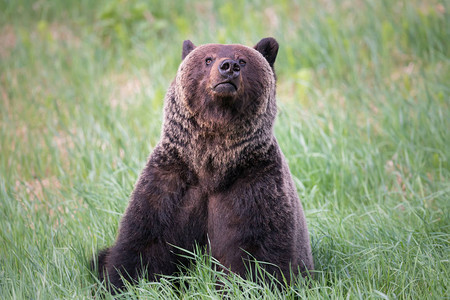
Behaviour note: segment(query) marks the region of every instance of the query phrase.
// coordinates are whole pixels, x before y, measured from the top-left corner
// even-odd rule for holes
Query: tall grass
[[[88,269],[88,261],[97,250],[113,243],[119,222],[136,179],[160,133],[163,96],[180,62],[182,40],[191,39],[196,45],[210,42],[254,44],[262,37],[275,36],[281,45],[277,62],[279,111],[275,131],[293,173],[308,220],[317,272],[309,287],[299,279],[296,284],[283,290],[274,289],[267,283],[256,283],[216,271],[214,259],[200,252],[192,253],[194,265],[176,278],[168,277],[156,283],[143,281],[128,291],[123,297],[174,298],[385,298],[420,299],[449,298],[450,274],[449,181],[450,137],[449,6],[447,1],[380,1],[370,0],[336,1],[216,1],[0,1],[0,298],[40,298],[88,298],[104,293]]]

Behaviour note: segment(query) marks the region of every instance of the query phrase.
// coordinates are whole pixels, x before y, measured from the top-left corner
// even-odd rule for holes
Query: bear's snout
[[[212,86],[214,91],[217,95],[224,96],[228,96],[232,95],[238,91],[240,85],[240,81],[241,67],[239,61],[231,59],[225,59],[219,62],[217,66],[216,76],[212,76],[213,80]]]
[[[239,62],[231,59],[226,59],[219,64],[218,69],[219,67],[219,72],[224,78],[229,79],[233,79],[237,78],[240,74],[240,68]]]

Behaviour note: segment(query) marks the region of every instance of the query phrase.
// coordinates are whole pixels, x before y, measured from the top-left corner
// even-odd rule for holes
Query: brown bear
[[[213,257],[229,270],[244,277],[253,259],[269,263],[261,266],[280,280],[284,278],[289,282],[291,273],[306,275],[313,267],[313,260],[305,217],[287,164],[274,136],[273,127],[276,114],[276,77],[274,71],[274,64],[278,51],[278,42],[272,38],[264,38],[253,48],[240,45],[207,44],[197,47],[190,41],[183,42],[182,62],[165,98],[163,127],[160,141],[153,150],[132,194],[130,202],[121,222],[119,232],[115,245],[100,252],[98,259],[99,277],[120,290],[124,285],[122,278],[132,282],[145,274],[149,280],[157,280],[158,275],[172,274],[178,270],[179,266],[187,263],[185,258],[179,255],[179,248],[192,250],[195,244],[206,246]]]

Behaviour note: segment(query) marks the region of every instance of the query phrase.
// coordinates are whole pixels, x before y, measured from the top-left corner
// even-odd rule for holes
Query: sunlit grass
[[[307,215],[316,266],[315,278],[308,287],[301,281],[281,291],[271,287],[271,283],[254,283],[218,270],[213,259],[200,251],[192,254],[194,266],[177,277],[169,277],[157,283],[143,281],[125,293],[124,298],[278,298],[398,298],[409,299],[448,298],[450,245],[449,224],[450,189],[449,178],[450,141],[449,82],[449,7],[446,1],[277,1],[192,2],[188,1],[2,1],[0,8],[0,298],[32,298],[47,299],[96,297],[104,292],[87,267],[89,260],[98,249],[113,243],[121,216],[138,175],[159,138],[164,94],[180,63],[182,41],[189,38],[196,44],[212,42],[254,44],[262,37],[273,36],[281,43],[277,60],[279,113],[274,131],[288,161]]]

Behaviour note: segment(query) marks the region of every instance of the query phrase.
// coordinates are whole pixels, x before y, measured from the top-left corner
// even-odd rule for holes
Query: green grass
[[[367,0],[341,1],[233,1],[54,1],[0,0],[0,299],[32,299],[88,298],[103,293],[88,268],[88,261],[97,250],[113,243],[120,218],[137,177],[160,134],[163,97],[180,61],[182,40],[190,39],[196,44],[214,42],[253,45],[262,37],[275,36],[281,46],[277,60],[279,112],[275,132],[293,173],[309,224],[317,274],[309,289],[301,281],[282,291],[213,270],[214,260],[198,252],[193,255],[194,267],[176,279],[168,277],[157,283],[143,281],[126,294],[124,298],[267,298],[396,299],[423,299],[450,298],[450,218],[450,109],[450,6],[448,1],[389,1]]]

